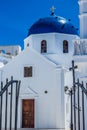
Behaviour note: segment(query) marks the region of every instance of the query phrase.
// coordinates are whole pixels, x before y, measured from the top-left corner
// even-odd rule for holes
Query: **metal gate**
[[[3,82],[1,82],[0,95],[0,130],[2,130],[3,127],[5,130],[10,129],[8,130],[12,130],[12,127],[13,129],[12,122],[14,117],[14,130],[17,130],[17,119],[18,105],[18,101],[20,86],[20,81],[16,80],[15,79],[14,81],[12,76],[10,81],[7,80],[9,79],[6,79],[6,83],[4,86]],[[14,110],[15,116],[13,117],[13,106],[14,108],[15,106]],[[14,93],[15,91],[15,95]],[[14,98],[15,96],[15,100]],[[14,99],[14,103],[13,102]],[[12,105],[14,104],[14,106]],[[2,125],[3,124],[5,125]]]
[[[76,82],[75,75],[75,69],[78,67],[74,65],[74,61],[72,61],[72,67],[68,70],[72,70],[73,78],[73,86],[70,90],[71,100],[71,130],[86,130],[85,128],[85,124],[87,121],[84,119],[86,119],[85,114],[86,110],[85,112],[86,108],[85,110],[87,103],[86,105],[87,101],[87,82],[85,85],[82,80],[81,83],[78,78]]]

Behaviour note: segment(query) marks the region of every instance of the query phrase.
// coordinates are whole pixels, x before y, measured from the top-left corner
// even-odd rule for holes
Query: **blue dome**
[[[67,34],[78,35],[78,34],[77,30],[69,20],[67,20],[64,18],[57,16],[49,16],[51,17],[47,17],[39,19],[38,21],[33,24],[29,30],[28,35],[28,36],[32,34],[36,34],[47,33],[62,33]]]

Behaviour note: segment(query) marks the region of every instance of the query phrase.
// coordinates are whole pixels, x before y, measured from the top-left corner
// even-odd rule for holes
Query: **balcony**
[[[87,39],[77,39],[73,41],[74,45],[74,55],[87,55]]]

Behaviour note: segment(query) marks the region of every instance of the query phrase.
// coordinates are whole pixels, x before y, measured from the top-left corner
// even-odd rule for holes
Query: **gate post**
[[[7,130],[7,112],[8,106],[7,108],[8,102],[8,88],[6,88],[6,97],[4,98],[6,98],[5,111],[5,130]],[[6,85],[8,83],[8,79],[6,79]]]
[[[0,130],[1,130],[2,124],[2,101],[3,97],[1,93],[0,96]],[[3,88],[3,82],[1,82],[1,92]]]
[[[82,89],[82,112],[83,124],[83,130],[85,130],[85,120],[84,107],[84,93]],[[82,83],[82,88],[83,86],[83,81]]]
[[[80,85],[79,87],[79,78],[78,80],[78,130],[80,130],[80,107],[79,94],[80,93],[79,89]]]
[[[71,96],[71,130],[73,130],[73,111],[72,98],[73,93],[72,88],[70,92]]]

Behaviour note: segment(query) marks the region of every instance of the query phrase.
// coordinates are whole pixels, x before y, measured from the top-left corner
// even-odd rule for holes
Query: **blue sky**
[[[50,15],[50,8],[53,6],[57,7],[56,8],[55,14],[63,17],[69,19],[71,19],[71,22],[76,26],[74,27],[79,28],[79,20],[78,16],[79,12],[78,0],[0,0],[0,45],[9,45],[14,44],[12,45],[19,44],[22,46],[23,49],[23,41],[25,37],[26,39],[28,32],[28,30],[32,24],[40,18],[45,17]]]

